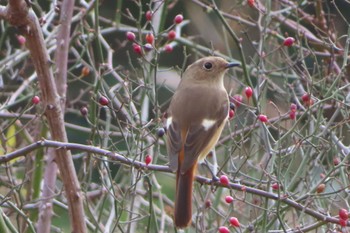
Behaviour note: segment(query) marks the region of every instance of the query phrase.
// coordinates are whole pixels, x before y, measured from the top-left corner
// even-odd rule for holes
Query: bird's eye
[[[208,62],[206,62],[203,66],[206,70],[210,70],[213,66],[212,63]]]

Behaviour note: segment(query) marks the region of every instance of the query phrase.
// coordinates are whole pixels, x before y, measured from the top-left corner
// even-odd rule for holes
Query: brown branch
[[[67,72],[68,56],[70,40],[70,31],[74,5],[75,1],[68,0],[64,0],[60,9],[60,17],[59,28],[57,38],[57,45],[55,55],[55,63],[56,67],[55,78],[56,83],[57,91],[60,97],[61,102],[61,106],[62,112],[64,112],[66,99]],[[47,208],[52,206],[52,191],[55,185],[57,176],[57,166],[55,162],[55,154],[51,149],[47,156],[47,163],[45,169],[44,180],[44,184],[42,194],[43,197],[41,203],[38,222],[37,227],[38,233],[43,233],[47,232],[50,228],[51,224],[51,219],[53,212],[53,208]]]
[[[126,165],[131,165],[138,169],[142,169],[146,170],[146,169],[172,173],[168,166],[164,166],[152,164],[146,165],[143,163],[126,157],[120,154],[115,153],[104,149],[92,146],[75,143],[62,142],[44,139],[19,149],[13,152],[0,156],[0,164],[5,163],[17,158],[24,156],[33,151],[43,147],[53,147],[58,149],[56,150],[62,150],[60,149],[69,150],[76,149],[99,155],[105,156],[112,160],[114,160]]]
[[[57,49],[55,53],[55,57],[56,71],[55,73],[56,77],[56,82],[58,93],[61,96],[62,106],[64,106],[66,97],[67,71],[68,56],[70,40],[70,36],[71,22],[73,13],[74,3],[75,1],[68,0],[64,0],[60,9],[60,19],[59,23],[60,25],[59,31],[57,37]]]
[[[46,163],[44,177],[44,181],[42,191],[42,196],[39,208],[39,216],[38,220],[37,229],[38,233],[50,232],[51,221],[53,214],[53,208],[52,199],[54,196],[54,194],[57,176],[57,165],[54,160],[55,156],[54,149],[50,148],[47,153]]]
[[[56,87],[52,72],[50,60],[46,48],[40,25],[34,12],[28,8],[27,3],[23,0],[10,0],[7,9],[5,18],[8,22],[17,27],[26,38],[26,45],[30,53],[37,75],[42,96],[42,103],[45,109],[45,113],[53,140],[63,142],[67,142],[67,136],[64,126],[64,122],[60,99]],[[68,202],[71,226],[73,232],[86,232],[85,216],[83,209],[83,200],[79,182],[75,170],[70,151],[59,147],[56,151],[56,156],[55,160],[60,170],[66,193]]]
[[[171,169],[168,166],[152,164],[146,165],[145,163],[131,159],[119,154],[103,149],[91,146],[74,143],[64,143],[55,141],[47,140],[42,140],[35,143],[0,157],[0,164],[3,163],[8,162],[13,159],[23,156],[34,150],[44,147],[64,148],[66,150],[70,150],[74,149],[88,152],[92,154],[96,154],[107,157],[112,161],[116,161],[122,164],[135,167],[137,169],[159,171],[163,172],[172,173]],[[264,197],[274,200],[279,201],[298,210],[308,214],[321,222],[329,222],[339,224],[339,219],[335,217],[331,217],[314,210],[303,205],[298,202],[294,201],[290,198],[288,196],[284,196],[265,191],[260,189],[249,187],[245,185],[230,182],[228,185],[224,185],[219,182],[212,179],[196,175],[196,181],[202,184],[207,185],[213,185],[217,187],[223,187],[245,192]],[[348,221],[346,226],[350,226],[350,222]]]

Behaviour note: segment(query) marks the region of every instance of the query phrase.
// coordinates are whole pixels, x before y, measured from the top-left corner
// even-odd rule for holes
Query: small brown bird
[[[192,213],[192,189],[195,172],[198,160],[203,160],[214,147],[220,136],[229,114],[229,101],[227,92],[224,87],[223,79],[227,68],[238,66],[240,63],[229,63],[223,59],[218,57],[206,57],[197,61],[188,67],[184,73],[181,81],[173,97],[167,112],[166,129],[167,127],[167,150],[170,162],[170,168],[176,172],[176,194],[174,218],[174,223],[177,228],[185,228],[191,223]]]

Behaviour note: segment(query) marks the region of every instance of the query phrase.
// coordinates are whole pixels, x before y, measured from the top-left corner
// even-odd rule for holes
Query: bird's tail
[[[176,179],[176,194],[175,203],[174,220],[176,228],[184,228],[188,226],[191,222],[192,218],[192,194],[194,175],[195,175],[196,163],[189,169],[183,174],[181,174],[181,167],[179,163]]]

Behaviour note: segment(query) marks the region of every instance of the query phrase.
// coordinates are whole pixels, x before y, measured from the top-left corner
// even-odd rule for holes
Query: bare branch
[[[40,25],[34,12],[28,8],[27,3],[23,0],[10,0],[7,9],[7,14],[5,17],[11,24],[18,27],[26,38],[26,45],[30,52],[33,63],[35,67],[41,90],[43,103],[52,138],[58,141],[67,142],[67,137],[65,129],[60,99],[57,91],[51,67],[51,63],[46,48]],[[74,232],[86,232],[85,217],[83,210],[82,196],[79,183],[76,175],[74,166],[70,152],[64,149],[59,149],[55,151],[56,153],[56,161],[61,172],[63,181],[67,196],[71,223]]]
[[[74,5],[74,1],[69,0],[65,0],[62,4],[60,11],[60,18],[59,25],[60,23],[59,31],[57,37],[57,49],[55,54],[56,74],[56,80],[57,90],[62,99],[61,99],[64,107],[65,99],[66,88],[67,78],[67,70],[68,56],[70,40],[70,35],[71,23]]]
[[[4,163],[21,156],[24,156],[30,152],[37,149],[42,147],[46,147],[63,148],[67,150],[77,149],[78,150],[82,150],[90,153],[108,157],[111,161],[116,161],[122,164],[135,167],[137,169],[157,171],[171,173],[173,173],[169,167],[161,165],[151,164],[146,165],[145,163],[138,161],[133,160],[126,157],[120,154],[115,153],[104,149],[91,146],[83,145],[75,143],[65,143],[48,140],[42,140],[35,143],[20,149],[16,151],[0,157],[0,163]],[[224,185],[217,181],[201,176],[196,175],[196,181],[204,185],[215,185],[213,186],[228,188],[254,194],[256,195],[265,197],[274,200],[279,201],[300,211],[304,211],[306,213],[322,222],[327,222],[338,223],[340,219],[328,216],[321,213],[305,206],[293,200],[287,196],[283,197],[279,195],[259,189],[245,186],[245,185],[230,182],[228,185]],[[350,226],[350,222],[347,222],[348,226]]]
[[[60,11],[61,12],[60,19],[60,25],[57,37],[57,49],[55,54],[56,74],[56,78],[55,78],[57,90],[61,100],[61,108],[63,113],[64,111],[66,101],[67,69],[68,57],[68,53],[70,38],[70,34],[71,22],[73,11],[75,1],[65,0],[62,4]],[[43,199],[40,211],[38,223],[38,232],[43,233],[47,232],[50,228],[51,224],[52,208],[50,208],[52,205],[52,193],[51,193],[55,186],[57,174],[57,166],[54,160],[55,160],[54,151],[50,150],[51,153],[48,154],[47,163],[45,170],[43,192]]]

